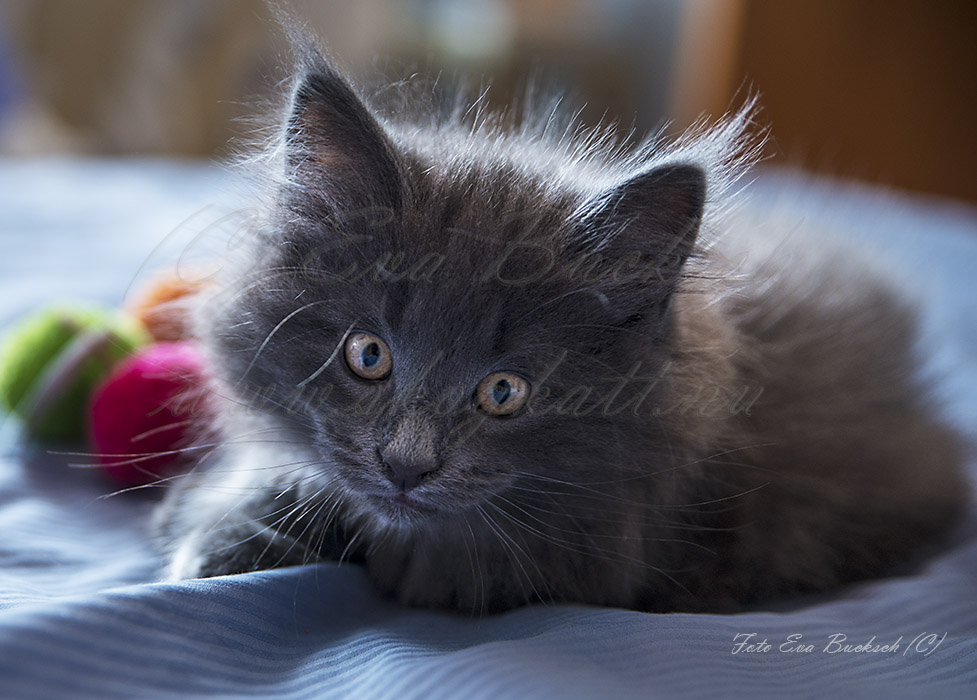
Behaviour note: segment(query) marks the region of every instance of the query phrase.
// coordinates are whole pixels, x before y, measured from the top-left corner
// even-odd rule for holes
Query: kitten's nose
[[[409,491],[417,486],[425,476],[436,469],[435,460],[424,457],[408,457],[390,449],[385,449],[381,454],[382,459],[387,468],[385,474],[389,480],[403,492]]]

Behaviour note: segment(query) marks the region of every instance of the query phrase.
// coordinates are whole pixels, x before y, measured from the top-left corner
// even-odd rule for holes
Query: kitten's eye
[[[348,366],[356,374],[364,379],[377,380],[384,379],[389,375],[392,368],[392,354],[386,343],[378,337],[367,332],[357,331],[349,335],[345,344],[345,358]]]
[[[488,414],[496,416],[510,416],[524,406],[529,397],[530,391],[529,382],[516,374],[509,372],[495,372],[485,377],[479,384],[476,391],[476,399],[479,407]]]

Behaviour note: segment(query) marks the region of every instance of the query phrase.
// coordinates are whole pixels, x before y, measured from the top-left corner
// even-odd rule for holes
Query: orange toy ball
[[[125,304],[125,309],[140,320],[155,340],[159,342],[171,342],[191,338],[191,308],[194,297],[207,286],[209,277],[200,271],[194,270],[189,272],[175,271],[170,273],[157,275],[135,293]]]

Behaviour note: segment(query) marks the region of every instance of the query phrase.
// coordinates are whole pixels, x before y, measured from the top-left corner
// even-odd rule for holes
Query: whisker
[[[247,367],[237,381],[235,386],[239,386],[249,373],[254,366],[263,351],[277,332],[290,320],[299,314],[314,306],[329,303],[330,300],[315,300],[305,304],[286,315],[282,320],[278,322],[266,336],[256,351]]]

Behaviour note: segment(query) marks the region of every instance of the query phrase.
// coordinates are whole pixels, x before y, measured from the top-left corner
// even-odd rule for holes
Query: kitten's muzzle
[[[406,493],[420,484],[424,478],[437,469],[437,464],[434,458],[403,455],[388,447],[381,452],[381,457],[385,467],[384,474],[401,493]]]

